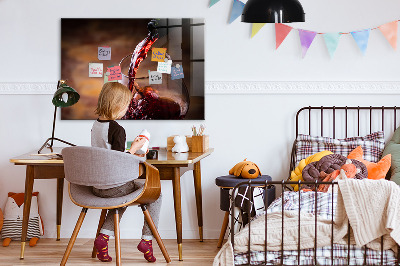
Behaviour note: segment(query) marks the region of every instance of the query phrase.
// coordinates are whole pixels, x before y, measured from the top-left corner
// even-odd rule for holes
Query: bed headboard
[[[384,106],[378,107],[371,106],[367,107],[341,106],[331,106],[327,107],[321,106],[318,107],[312,106],[300,108],[296,115],[296,137],[300,134],[306,134],[316,136],[323,136],[335,138],[342,138],[358,136],[362,136],[380,130],[384,132],[385,140],[389,139],[398,125],[397,117],[399,117],[396,112],[400,111],[400,107],[393,106],[389,107]],[[295,144],[294,142],[291,157],[290,172],[296,167],[295,162]]]

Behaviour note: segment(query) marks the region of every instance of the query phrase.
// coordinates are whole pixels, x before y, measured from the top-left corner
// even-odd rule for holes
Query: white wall
[[[372,31],[367,54],[363,57],[350,35],[344,35],[334,59],[330,59],[321,36],[317,37],[305,59],[301,59],[301,54],[297,31],[291,33],[278,51],[274,51],[275,41],[273,25],[266,25],[253,39],[249,38],[251,31],[250,25],[236,21],[231,25],[227,24],[231,0],[222,0],[209,10],[208,0],[204,0],[91,1],[56,1],[0,0],[0,83],[39,82],[55,82],[59,79],[60,67],[60,17],[205,17],[206,81],[210,83],[216,81],[398,81],[399,52],[394,52],[379,31]],[[288,170],[290,147],[294,137],[294,114],[300,107],[311,105],[398,105],[399,95],[374,95],[350,94],[331,94],[239,94],[206,94],[206,121],[120,121],[126,129],[128,138],[133,138],[144,127],[152,132],[152,146],[165,146],[167,136],[174,134],[189,134],[191,125],[205,123],[210,137],[210,144],[216,151],[202,162],[203,205],[205,238],[218,238],[223,215],[219,208],[219,192],[214,182],[215,177],[226,174],[235,163],[247,157],[259,165],[263,174],[270,174],[276,181],[284,178]],[[8,191],[20,192],[24,190],[25,168],[8,163],[9,158],[37,149],[51,133],[52,114],[51,95],[39,95],[34,93],[30,95],[0,94],[0,207],[4,207]],[[292,26],[321,32],[334,31],[349,31],[372,27],[398,19],[399,2],[386,0],[378,3],[372,0],[330,1],[302,0],[308,22]],[[55,238],[56,180],[37,180],[33,189],[40,192],[40,211],[46,227],[46,237]],[[192,176],[187,172],[182,178],[183,237],[188,238],[197,238],[197,223]],[[79,145],[89,145],[91,121],[59,121],[57,123],[56,136]],[[163,238],[176,238],[171,183],[163,180],[162,187],[164,198],[159,229]],[[139,208],[130,208],[121,222],[123,238],[139,238],[142,220]],[[64,194],[62,237],[70,237],[80,209],[71,203],[65,189]],[[100,212],[90,210],[78,237],[93,237]]]

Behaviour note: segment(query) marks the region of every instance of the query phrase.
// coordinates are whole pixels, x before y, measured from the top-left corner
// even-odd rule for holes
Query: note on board
[[[89,63],[89,77],[103,77],[103,63]]]
[[[122,80],[121,66],[112,66],[107,68],[107,72],[111,73],[110,74],[108,78],[109,81]]]
[[[165,62],[164,61],[166,52],[166,48],[153,48],[152,51],[152,56],[151,61]]]
[[[149,71],[149,84],[162,84],[162,73],[160,73],[156,71]]]
[[[170,74],[171,72],[171,70],[172,60],[167,60],[167,62],[158,62],[157,72]]]
[[[176,67],[172,67],[171,70],[171,80],[181,79],[184,78],[183,67],[178,65]]]
[[[101,60],[111,60],[111,47],[105,46],[101,46],[103,47],[98,47],[98,59]]]

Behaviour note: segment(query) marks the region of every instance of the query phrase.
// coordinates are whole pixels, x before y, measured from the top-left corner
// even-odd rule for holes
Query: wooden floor
[[[150,264],[143,258],[143,254],[136,249],[136,247],[140,240],[121,240],[122,254],[122,265],[167,265],[171,266],[176,265],[212,265],[213,259],[219,250],[216,248],[217,244],[217,240],[204,240],[204,242],[199,242],[199,240],[183,240],[183,261],[178,261],[178,252],[176,240],[163,240],[172,261],[169,265],[166,263],[156,242],[154,241],[153,246],[157,260],[155,264]],[[67,246],[69,239],[62,239],[59,242],[54,239],[40,239],[36,247],[26,247],[24,260],[19,260],[20,248],[20,242],[12,241],[9,247],[4,247],[0,246],[0,265],[4,266],[13,265],[60,265],[61,260]],[[109,263],[100,262],[97,258],[91,258],[91,254],[93,243],[93,239],[77,239],[68,260],[67,265],[115,265],[114,258],[115,255],[113,239],[110,240],[109,254],[113,257],[113,262]]]

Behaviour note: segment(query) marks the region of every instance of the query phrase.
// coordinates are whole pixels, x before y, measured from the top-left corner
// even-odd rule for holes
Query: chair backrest
[[[109,150],[104,148],[90,147],[77,146],[73,147],[63,148],[62,153],[64,164],[65,179],[72,183],[80,185],[101,187],[104,186],[118,186],[136,178],[139,176],[139,163],[144,161],[144,158],[139,157],[119,151]]]

